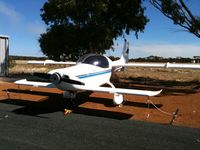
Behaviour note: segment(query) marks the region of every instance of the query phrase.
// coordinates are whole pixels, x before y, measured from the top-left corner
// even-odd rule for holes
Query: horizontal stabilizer
[[[25,85],[39,87],[56,88],[55,87],[55,85],[51,83],[43,82],[28,81],[25,79],[20,79],[22,80],[18,80],[13,83],[20,85]]]
[[[166,67],[169,68],[175,68],[179,69],[177,68],[184,69],[200,69],[200,65],[198,64],[181,64],[171,63],[167,63]]]
[[[188,64],[172,63],[127,63],[121,64],[117,63],[119,64],[113,64],[113,67],[142,67],[157,68],[170,68],[185,69],[200,69],[200,65],[198,64]]]
[[[47,60],[43,61],[28,61],[28,64],[38,64],[45,65],[49,64],[60,65],[74,65],[77,63],[75,62],[61,62],[60,60],[60,62],[52,60]]]

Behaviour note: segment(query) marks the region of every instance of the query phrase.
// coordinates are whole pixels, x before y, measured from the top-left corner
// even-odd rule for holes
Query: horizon
[[[183,59],[181,58],[186,59],[199,59],[200,57],[200,56],[193,56],[192,58],[188,57],[178,57],[180,56],[174,57],[164,57],[153,55],[149,55],[151,56],[144,57],[130,58],[129,59],[129,60],[134,59],[146,59],[150,57],[157,57],[163,59]],[[30,56],[16,55],[10,55],[9,53],[9,57],[26,57],[41,58],[49,58],[46,56]],[[119,57],[117,56],[106,56],[109,57],[120,58],[120,55]],[[194,58],[197,57],[199,58]],[[71,59],[66,59],[69,60]]]

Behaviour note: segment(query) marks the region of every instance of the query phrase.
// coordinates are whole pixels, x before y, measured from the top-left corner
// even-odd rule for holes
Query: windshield
[[[83,56],[78,60],[78,64],[79,62],[82,63],[89,64],[104,68],[108,68],[109,67],[109,63],[106,57],[105,57],[101,55],[95,54],[88,54]]]

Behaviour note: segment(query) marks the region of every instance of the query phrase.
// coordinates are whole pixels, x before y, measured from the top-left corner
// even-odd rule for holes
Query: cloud
[[[25,33],[24,36],[25,34],[37,36],[44,32],[45,32],[45,25],[41,22],[35,19],[35,20],[28,18],[29,16],[25,14],[23,14],[17,11],[16,10],[14,6],[14,5],[6,3],[7,2],[0,1],[0,14],[3,18],[4,22],[6,22],[9,26],[8,25],[7,30],[8,28],[13,31],[16,31],[21,33]]]
[[[6,16],[9,20],[15,23],[21,22],[20,21],[22,17],[22,15],[15,10],[14,7],[11,6],[3,2],[0,2],[0,14],[2,14]]]
[[[40,21],[36,21],[34,22],[28,23],[27,28],[30,33],[38,36],[39,35],[42,33],[44,33],[46,29],[45,25],[39,22]]]
[[[146,42],[137,42],[133,41],[135,42],[130,42],[130,58],[147,57],[153,55],[153,56],[168,57],[173,57],[171,58],[180,57],[188,57],[192,58],[194,56],[200,56],[200,44],[196,43],[192,44],[174,44],[163,42],[150,42],[152,43]],[[114,47],[115,51],[108,50],[107,53],[107,55],[111,55],[119,57],[121,54],[123,47],[123,42],[118,43],[120,44],[116,44],[112,47]]]
[[[154,43],[150,44],[136,44],[136,45],[129,48],[136,52],[147,56],[154,55],[154,56],[169,57],[188,57],[199,56],[200,54],[200,44],[165,44],[157,43]]]

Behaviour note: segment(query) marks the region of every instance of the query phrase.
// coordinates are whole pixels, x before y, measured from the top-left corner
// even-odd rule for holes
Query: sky
[[[147,2],[145,2],[146,9],[145,14],[150,20],[146,26],[143,33],[139,33],[138,40],[133,33],[126,37],[130,44],[130,58],[147,57],[151,55],[163,57],[187,57],[200,56],[200,39],[188,32],[184,32],[182,28],[173,24],[173,22],[167,18],[150,4]],[[40,10],[44,3],[48,0],[0,0],[0,35],[5,35],[9,36],[10,46],[9,50],[10,55],[27,56],[43,56],[38,41],[40,34],[45,32],[47,27],[40,17],[41,12]],[[124,41],[122,38],[118,38],[115,42],[114,46],[115,50],[107,50],[105,54],[109,56],[111,55],[119,57],[120,56]],[[185,0],[188,6],[192,11],[196,15],[200,16],[200,0]]]

